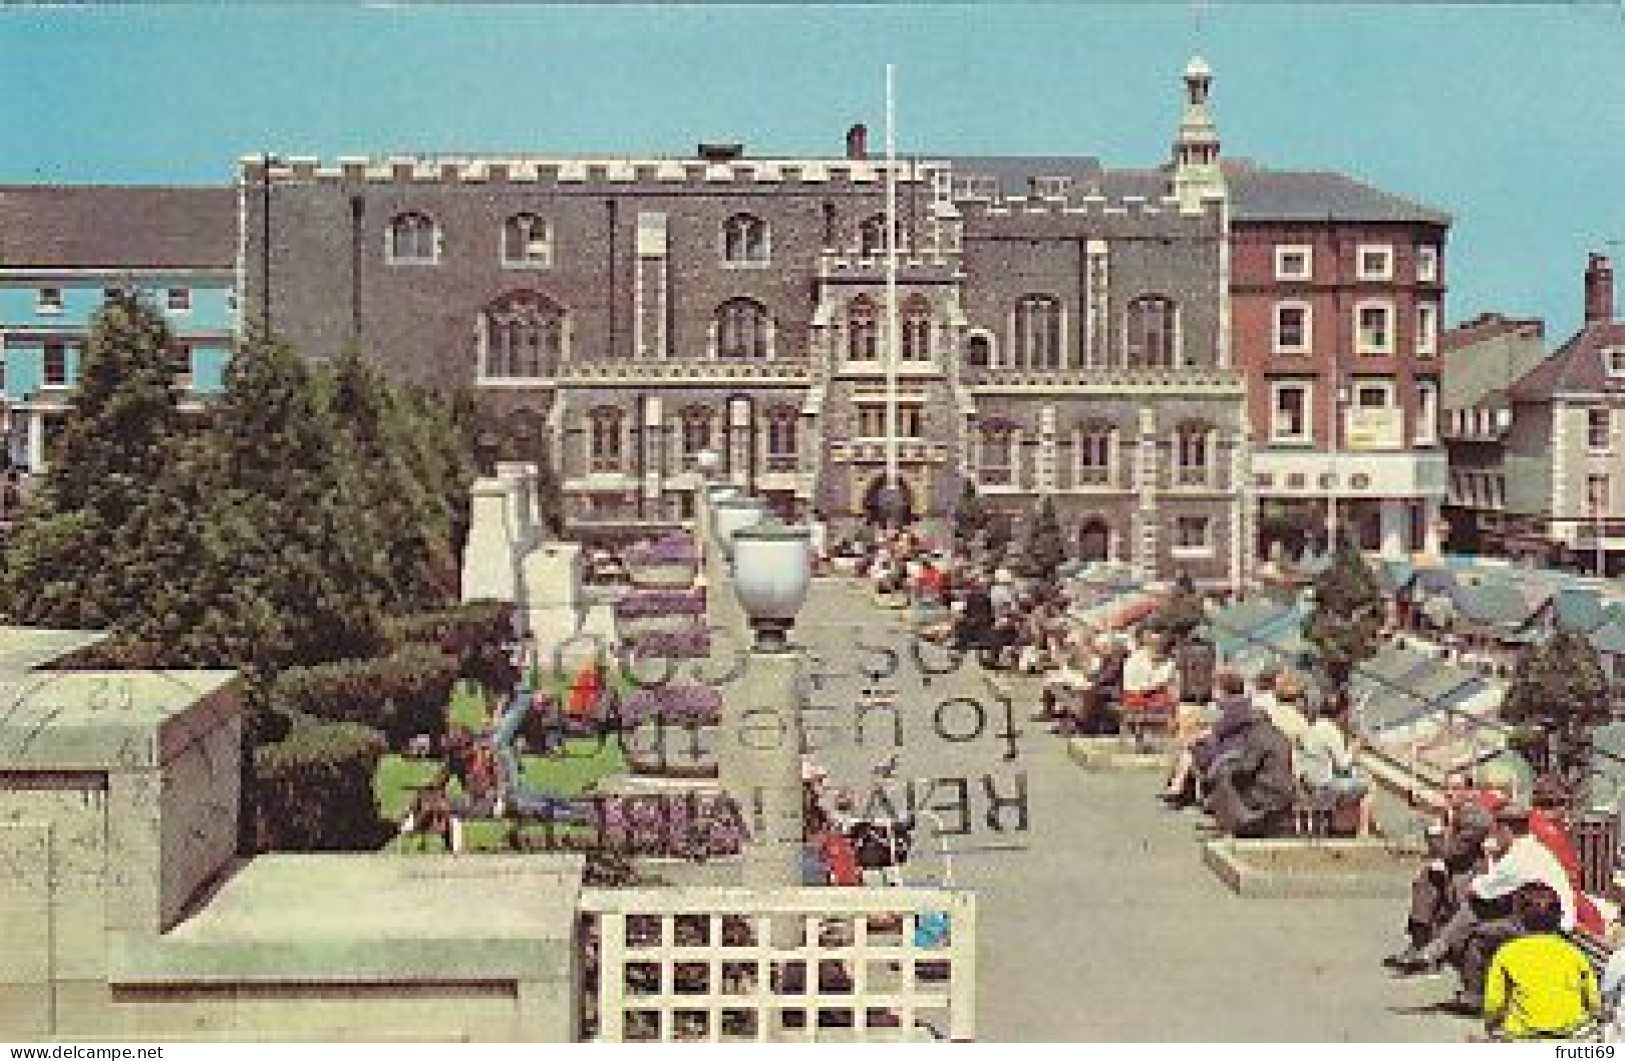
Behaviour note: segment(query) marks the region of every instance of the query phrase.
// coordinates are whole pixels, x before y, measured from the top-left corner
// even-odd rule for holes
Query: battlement
[[[1165,195],[1155,198],[1139,195],[1124,195],[1114,200],[1096,192],[1077,197],[1009,195],[988,199],[958,199],[957,204],[965,217],[996,219],[1041,217],[1052,218],[1191,218],[1220,219],[1227,199],[1222,195],[1205,195],[1197,207],[1186,207],[1177,196]]]
[[[887,163],[879,160],[821,159],[748,159],[717,162],[701,159],[615,158],[563,158],[518,155],[481,157],[425,155],[396,155],[381,159],[346,155],[326,164],[317,157],[244,155],[238,160],[242,183],[258,184],[268,170],[272,183],[390,184],[651,185],[713,186],[718,185],[844,185],[883,188]],[[929,185],[948,163],[900,159],[896,164],[899,185]]]

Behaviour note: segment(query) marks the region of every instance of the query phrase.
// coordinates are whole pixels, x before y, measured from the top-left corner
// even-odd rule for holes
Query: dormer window
[[[1625,377],[1625,347],[1610,347],[1602,351],[1605,368],[1610,377]]]

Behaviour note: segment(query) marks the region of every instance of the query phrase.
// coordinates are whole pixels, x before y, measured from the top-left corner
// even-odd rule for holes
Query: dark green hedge
[[[459,671],[458,659],[429,644],[407,644],[384,656],[287,669],[278,676],[270,694],[273,709],[286,714],[303,714],[333,721],[353,722],[381,731],[392,745],[399,747],[416,734],[444,734],[446,727],[446,711]]]
[[[389,618],[385,622],[385,636],[391,647],[398,648],[417,643],[435,644],[445,653],[460,658],[487,645],[503,644],[512,640],[514,607],[511,603],[491,601],[477,601],[442,609]]]
[[[388,837],[390,829],[378,816],[372,786],[373,775],[386,744],[377,730],[362,725],[294,715],[285,739],[258,747],[253,751],[251,777],[255,798],[246,802],[255,808],[255,848],[260,851],[356,851],[377,849]]]

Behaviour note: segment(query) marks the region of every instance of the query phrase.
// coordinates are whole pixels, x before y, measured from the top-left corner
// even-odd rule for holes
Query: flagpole
[[[901,521],[902,497],[899,490],[898,471],[897,361],[898,357],[897,238],[897,198],[895,120],[894,65],[889,63],[885,67],[886,112],[885,118],[886,182],[885,350],[886,386],[886,424],[885,479],[889,522],[895,525]]]

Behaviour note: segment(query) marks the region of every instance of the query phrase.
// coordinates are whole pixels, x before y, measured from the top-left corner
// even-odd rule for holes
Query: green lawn
[[[600,743],[595,739],[573,739],[567,742],[567,756],[526,755],[522,759],[527,786],[567,796],[576,796],[602,778],[625,772],[627,767],[619,745],[611,740]],[[441,765],[438,760],[408,759],[395,753],[381,758],[372,783],[381,817],[396,823],[404,817],[414,795],[413,787],[427,783]],[[505,850],[508,822],[477,820],[464,823],[466,848],[476,851]],[[391,851],[416,850],[426,845],[420,837],[405,841],[397,835],[384,849]],[[449,788],[455,798],[462,795],[459,784],[454,780]],[[427,850],[438,850],[437,842],[427,842]],[[560,833],[581,827],[561,826]]]

